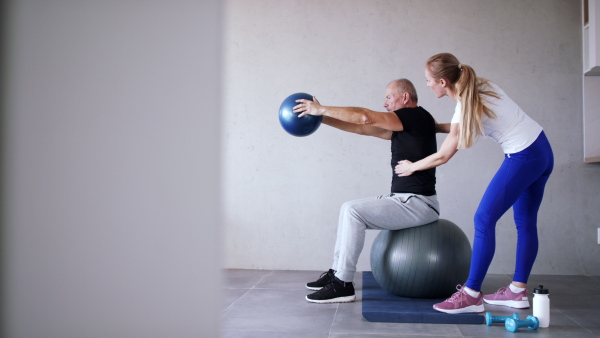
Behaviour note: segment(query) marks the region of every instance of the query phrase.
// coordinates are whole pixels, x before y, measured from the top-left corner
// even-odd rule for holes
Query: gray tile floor
[[[551,307],[551,324],[549,328],[534,330],[521,329],[515,333],[508,332],[500,323],[490,327],[484,325],[416,324],[368,322],[362,318],[362,280],[361,273],[356,273],[355,282],[357,300],[352,303],[330,304],[315,304],[307,302],[304,298],[310,291],[305,288],[304,283],[318,279],[321,272],[313,271],[228,270],[224,270],[225,286],[224,290],[225,302],[222,314],[222,337],[265,338],[278,337],[306,337],[313,338],[340,337],[347,338],[364,337],[368,338],[391,337],[533,337],[600,337],[600,276],[531,276],[529,281],[530,289],[539,284],[544,284],[550,291]],[[510,279],[510,275],[488,275],[483,286],[483,293],[495,292],[497,288],[508,285]],[[523,318],[532,314],[532,309],[516,310],[504,307],[485,305],[487,311],[500,315],[512,315],[515,311]]]

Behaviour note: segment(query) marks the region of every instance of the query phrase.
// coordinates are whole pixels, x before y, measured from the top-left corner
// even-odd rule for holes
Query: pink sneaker
[[[454,293],[451,297],[440,303],[434,304],[433,308],[438,311],[447,313],[451,314],[466,313],[476,313],[485,311],[482,300],[483,298],[480,292],[478,297],[472,297],[466,293],[464,289],[461,285],[457,285],[458,292]]]
[[[483,296],[484,301],[489,304],[506,306],[514,308],[522,309],[531,307],[529,303],[526,289],[521,292],[517,293],[512,292],[509,286],[498,289],[496,293]]]

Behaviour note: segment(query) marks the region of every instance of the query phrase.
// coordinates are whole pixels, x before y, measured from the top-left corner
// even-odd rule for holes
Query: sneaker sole
[[[486,300],[484,297],[483,301],[487,303],[492,305],[496,305],[505,306],[513,308],[522,309],[529,308],[530,306],[529,302],[527,301],[517,301],[505,300],[506,301],[499,300]]]
[[[317,291],[322,289],[322,287],[309,287],[307,284],[306,287],[307,289]]]
[[[351,296],[340,297],[336,298],[323,300],[319,300],[309,299],[306,295],[305,299],[310,302],[323,304],[326,303],[340,303],[353,302],[356,298],[355,294]]]
[[[436,308],[434,305],[433,309],[442,312],[450,314],[471,313],[475,313],[484,312],[485,310],[483,304],[481,305],[477,305],[469,306],[464,308],[456,309],[442,309]]]

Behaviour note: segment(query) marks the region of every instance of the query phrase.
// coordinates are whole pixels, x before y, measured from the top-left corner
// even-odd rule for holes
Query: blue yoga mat
[[[483,324],[486,318],[482,315],[476,314],[448,314],[439,312],[433,309],[433,305],[445,299],[419,299],[400,297],[383,290],[378,284],[371,271],[364,271],[363,276],[362,305],[362,315],[365,320],[373,322],[417,323],[461,324]]]

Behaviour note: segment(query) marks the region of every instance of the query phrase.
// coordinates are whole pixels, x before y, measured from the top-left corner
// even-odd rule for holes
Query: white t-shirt
[[[489,118],[484,113],[482,120],[485,136],[489,137],[501,145],[504,153],[511,154],[519,152],[525,149],[535,141],[543,129],[537,122],[532,119],[524,112],[520,108],[514,101],[507,96],[505,92],[496,85],[490,82],[490,89],[499,95],[499,99],[493,97],[483,96],[485,101],[486,106],[496,114],[496,118]],[[458,101],[451,123],[460,123],[461,119],[461,103]]]

